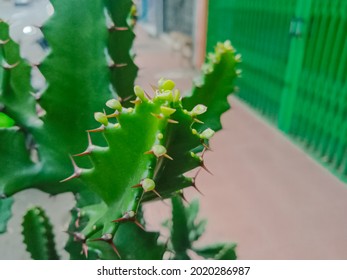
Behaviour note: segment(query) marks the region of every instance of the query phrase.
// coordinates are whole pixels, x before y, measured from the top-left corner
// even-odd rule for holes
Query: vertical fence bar
[[[295,19],[295,32],[293,35],[290,45],[289,57],[288,62],[287,68],[285,76],[285,86],[283,90],[280,110],[279,115],[278,126],[281,130],[285,132],[289,132],[291,125],[291,123],[296,95],[299,81],[300,73],[304,56],[305,45],[308,37],[307,34],[307,30],[310,16],[312,0],[300,0],[297,4],[294,21]]]

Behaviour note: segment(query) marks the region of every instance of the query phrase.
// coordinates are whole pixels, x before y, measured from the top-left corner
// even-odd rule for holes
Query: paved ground
[[[224,130],[216,135],[211,144],[213,151],[206,155],[206,163],[215,176],[202,172],[198,179],[198,184],[205,195],[201,196],[194,190],[187,190],[187,198],[199,197],[201,202],[201,215],[209,220],[207,231],[200,242],[204,244],[219,241],[234,241],[238,243],[238,254],[240,259],[347,259],[347,187],[312,160],[273,128],[269,126],[235,98],[231,98],[232,110],[225,114],[222,119]],[[192,79],[196,74],[188,62],[161,40],[150,38],[142,29],[138,29],[135,48],[137,53],[136,62],[141,68],[137,83],[142,85],[148,90],[162,76],[175,80],[178,87],[184,90],[190,89]],[[72,195],[67,194],[53,198],[34,190],[28,190],[17,195],[14,210],[17,214],[9,223],[10,234],[0,235],[0,259],[23,259],[28,257],[21,242],[20,229],[20,219],[26,208],[33,203],[37,203],[46,208],[54,223],[60,225],[55,230],[59,232],[58,247],[62,249],[66,236],[61,234],[69,220],[68,211],[73,205]],[[154,229],[158,228],[161,221],[170,215],[168,207],[160,202],[146,205],[146,214],[149,220],[148,225]]]

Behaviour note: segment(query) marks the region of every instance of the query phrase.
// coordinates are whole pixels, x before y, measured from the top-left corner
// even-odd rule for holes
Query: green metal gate
[[[239,97],[256,109],[282,130],[298,142],[342,179],[346,180],[347,174],[347,0],[209,0],[208,34],[207,47],[209,51],[216,41],[230,39],[236,48],[242,55],[242,78],[239,82],[240,90]]]

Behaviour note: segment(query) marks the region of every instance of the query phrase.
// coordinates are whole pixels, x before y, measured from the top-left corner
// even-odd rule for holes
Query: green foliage
[[[196,81],[195,86],[191,91],[191,95],[183,99],[183,105],[189,109],[191,109],[197,104],[201,103],[208,107],[208,111],[199,119],[204,123],[200,123],[197,128],[200,132],[206,128],[210,128],[216,131],[220,130],[222,127],[220,120],[221,115],[230,108],[227,98],[234,89],[234,85],[229,81],[233,81],[240,74],[240,70],[236,68],[240,61],[240,55],[237,55],[235,50],[229,41],[222,43],[217,43],[214,53],[209,53],[207,57],[207,61],[202,68],[203,75]]]
[[[202,257],[206,259],[227,260],[236,260],[236,255],[235,251],[236,245],[235,243],[219,243],[200,248],[196,247],[194,244],[201,236],[204,233],[207,222],[206,220],[198,220],[197,217],[199,210],[199,202],[196,200],[192,201],[187,207],[184,206],[182,198],[179,196],[175,196],[171,199],[172,203],[172,221],[166,221],[164,225],[171,231],[170,240],[168,245],[169,249],[173,254],[173,259],[190,259],[189,254],[190,251],[194,252]]]
[[[126,82],[127,92],[116,91],[121,96],[126,96],[132,89],[137,70],[130,57],[123,54],[129,51],[134,36],[131,30],[123,30],[126,25],[121,25],[123,29],[107,28],[104,9],[108,7],[110,15],[117,10],[117,6],[98,1],[87,0],[81,6],[79,1],[61,0],[52,2],[55,10],[54,14],[44,26],[42,30],[50,48],[50,53],[38,67],[46,79],[47,87],[39,91],[31,87],[31,70],[37,66],[30,66],[19,54],[19,47],[9,36],[8,25],[4,22],[0,22],[0,59],[4,66],[0,71],[1,84],[0,93],[0,104],[5,114],[15,121],[17,127],[9,129],[0,128],[1,153],[0,160],[4,165],[0,179],[0,195],[4,197],[10,196],[24,189],[35,187],[52,194],[70,191],[76,192],[80,190],[81,182],[71,182],[63,184],[59,182],[71,172],[69,154],[75,154],[86,145],[85,133],[94,123],[93,112],[101,108],[105,101],[116,95],[110,90],[115,70],[119,78],[119,83]],[[113,57],[114,63],[107,60],[105,50],[112,40],[117,42],[118,48],[124,49],[122,57],[119,52]],[[118,17],[115,26],[126,24],[126,9],[132,2],[123,0],[115,3],[123,9],[123,13]],[[88,161],[81,161],[82,166],[88,166]],[[104,139],[95,139],[96,144]],[[126,38],[120,37],[128,33]],[[127,79],[121,78],[127,74]]]
[[[0,180],[0,197],[5,198],[27,188],[37,188],[53,195],[71,190],[76,196],[76,208],[72,213],[72,220],[68,230],[70,237],[66,248],[72,259],[162,259],[166,248],[158,241],[159,233],[146,231],[140,205],[146,201],[173,197],[173,220],[171,245],[176,253],[175,258],[188,259],[187,250],[193,249],[193,244],[203,233],[206,221],[195,222],[199,206],[194,202],[187,211],[175,195],[184,188],[195,185],[195,177],[190,177],[185,174],[196,168],[206,168],[203,156],[215,131],[221,129],[220,116],[229,108],[227,97],[233,90],[233,79],[237,77],[235,51],[228,42],[218,44],[215,53],[210,55],[204,67],[200,83],[196,84],[188,97],[182,99],[172,80],[160,79],[153,99],[149,99],[140,86],[134,86],[137,70],[130,50],[135,35],[128,23],[132,0],[108,1],[85,0],[81,6],[80,1],[62,0],[51,0],[55,13],[41,29],[50,47],[50,53],[39,66],[32,66],[20,56],[19,47],[9,36],[9,25],[0,21],[0,58],[4,67],[0,69],[1,86],[0,91],[0,104],[7,122],[0,129],[0,161],[3,165]],[[28,250],[35,259],[48,259],[58,257],[53,248],[51,226],[41,208],[33,208],[24,217],[24,235]],[[232,258],[233,246],[223,244],[195,251],[206,257],[221,257]],[[47,82],[45,89],[34,89],[31,85],[31,72],[34,67],[41,71]],[[2,199],[0,205],[3,210],[0,216],[0,229],[4,229],[10,213],[11,199]]]
[[[39,207],[34,207],[27,211],[23,219],[22,226],[23,231],[22,232],[26,246],[27,250],[30,254],[33,259],[40,260],[55,260],[60,259],[58,255],[55,248],[54,236],[52,226],[43,209]]]

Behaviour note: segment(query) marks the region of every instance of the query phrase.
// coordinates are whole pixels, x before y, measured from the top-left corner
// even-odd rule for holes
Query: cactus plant
[[[133,86],[137,71],[130,51],[134,34],[127,22],[132,4],[130,0],[114,1],[108,0],[102,1],[86,0],[81,6],[77,0],[51,0],[56,12],[41,29],[50,48],[50,53],[40,65],[30,65],[20,56],[19,47],[9,36],[9,25],[0,21],[0,57],[4,66],[0,71],[2,81],[0,100],[8,124],[0,128],[0,161],[2,165],[2,173],[0,177],[0,208],[4,209],[0,216],[0,230],[5,228],[13,194],[28,188],[37,188],[53,195],[68,191],[76,194],[76,207],[72,212],[72,221],[67,232],[71,235],[66,248],[72,259],[86,258],[117,259],[162,259],[166,247],[158,242],[159,233],[146,231],[141,208],[143,202],[174,197],[185,188],[191,186],[196,188],[195,177],[187,177],[185,173],[196,168],[206,168],[203,156],[209,145],[210,138],[221,128],[220,117],[229,107],[227,97],[233,90],[233,81],[237,75],[236,67],[239,59],[229,42],[219,43],[203,67],[203,74],[188,96],[183,98],[172,80],[160,79],[152,99],[140,86]],[[34,258],[56,258],[57,254],[49,253],[52,243],[49,223],[42,209],[34,208],[28,212],[24,219],[24,242]],[[33,68],[42,72],[47,82],[46,87],[38,90],[31,86],[31,72]],[[32,252],[36,245],[47,254],[37,255]],[[30,234],[32,225],[36,225],[36,231]],[[178,200],[174,198],[173,202],[174,210]]]
[[[204,232],[207,222],[206,220],[197,220],[197,217],[199,209],[199,204],[198,200],[193,200],[188,207],[185,207],[180,196],[174,196],[172,199],[172,220],[165,221],[164,226],[170,229],[170,239],[168,245],[169,251],[173,253],[172,259],[190,259],[188,252],[191,251],[205,259],[228,260],[232,260],[236,259],[236,255],[235,251],[236,245],[235,243],[218,243],[201,248],[196,247],[194,243],[199,239]]]

